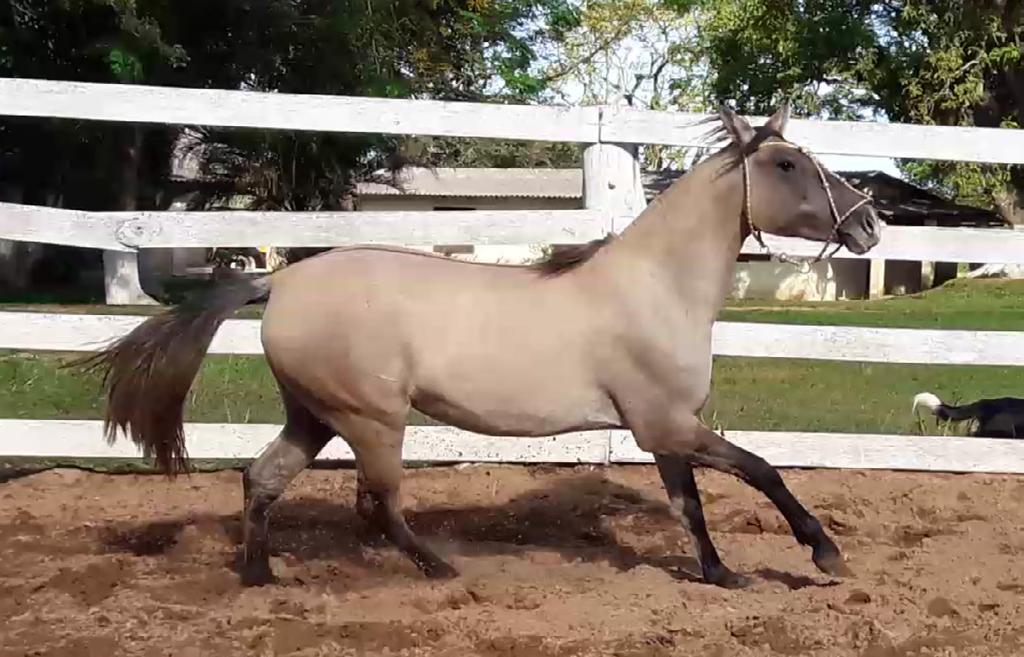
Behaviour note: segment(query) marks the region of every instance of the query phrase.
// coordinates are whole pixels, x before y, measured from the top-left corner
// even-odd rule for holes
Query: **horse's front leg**
[[[851,573],[834,541],[827,535],[818,519],[808,512],[789,490],[777,470],[760,457],[729,442],[702,424],[691,412],[680,409],[674,409],[667,412],[646,414],[630,419],[630,425],[640,448],[659,456],[677,457],[688,463],[705,466],[736,476],[766,496],[777,508],[786,520],[799,544],[811,547],[813,561],[820,571],[835,576],[847,576]]]
[[[749,578],[734,572],[724,565],[709,535],[697,486],[692,465],[685,460],[675,456],[655,455],[658,470],[669,498],[671,512],[681,523],[689,536],[697,556],[705,582],[725,588],[742,588],[750,583]]]

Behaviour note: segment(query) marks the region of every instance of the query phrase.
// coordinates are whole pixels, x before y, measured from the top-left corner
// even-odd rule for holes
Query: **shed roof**
[[[410,167],[398,174],[395,186],[379,182],[359,182],[358,193],[364,196],[495,197],[546,198],[582,198],[583,178],[581,169],[422,168]],[[943,225],[990,227],[1007,226],[1005,220],[996,211],[961,204],[948,200],[926,189],[881,171],[849,171],[836,173],[857,187],[873,195],[876,207],[887,223],[898,225],[921,225],[927,219]],[[678,170],[642,171],[645,196],[649,200],[663,191],[686,172]]]

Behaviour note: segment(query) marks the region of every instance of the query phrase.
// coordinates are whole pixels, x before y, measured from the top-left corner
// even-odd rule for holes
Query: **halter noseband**
[[[836,207],[829,182],[825,175],[825,169],[813,154],[798,145],[784,141],[774,141],[772,142],[762,142],[753,152],[767,146],[780,146],[793,149],[807,156],[815,167],[828,200],[829,207],[834,223],[832,231],[817,256],[809,263],[814,264],[821,261],[830,244],[836,238],[836,247],[827,258],[831,259],[843,244],[837,239],[840,226],[853,212],[872,200],[871,196],[860,191],[841,178],[837,176],[838,181],[862,198],[841,215]],[[794,264],[801,263],[784,253],[774,254],[763,240],[760,230],[754,222],[752,212],[751,191],[749,165],[748,161],[750,154],[744,154],[742,162],[743,168],[745,195],[745,215],[750,232],[762,248],[771,256],[775,256],[779,261]]]

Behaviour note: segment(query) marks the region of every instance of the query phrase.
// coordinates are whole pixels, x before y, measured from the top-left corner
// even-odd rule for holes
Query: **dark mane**
[[[609,233],[603,237],[583,244],[558,246],[554,246],[549,256],[530,265],[530,268],[540,272],[543,276],[556,276],[576,268],[591,259],[597,252],[610,243],[617,237],[614,233]]]
[[[555,246],[549,256],[528,266],[544,276],[556,276],[577,268],[591,259],[595,254],[614,240],[617,235],[610,233],[603,237],[583,244]],[[720,116],[717,113],[697,121],[694,125],[712,123],[717,124],[706,132],[700,141],[704,144],[700,148],[709,150],[718,147],[723,151],[733,145],[733,141]],[[744,157],[755,151],[761,143],[771,138],[785,139],[779,132],[763,125],[754,128],[755,136],[741,151],[731,153],[726,156],[724,168],[727,171],[739,166]]]
[[[729,171],[740,165],[745,157],[753,153],[761,144],[769,139],[774,138],[785,141],[785,136],[767,126],[763,125],[754,128],[755,137],[742,149],[725,156],[724,172]],[[721,118],[717,113],[698,121],[695,125],[711,123],[717,124],[705,133],[700,140],[703,144],[700,148],[705,151],[718,147],[723,152],[734,144],[733,140]]]

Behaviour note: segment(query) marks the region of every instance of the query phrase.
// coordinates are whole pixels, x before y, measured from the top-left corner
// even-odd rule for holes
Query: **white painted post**
[[[113,251],[103,251],[105,297],[107,305],[157,305],[157,302],[143,291],[139,276],[138,254],[133,252]]]
[[[931,260],[923,260],[921,263],[921,291],[926,291],[932,288],[935,282],[935,261]],[[926,226],[937,226],[937,221],[933,219],[925,219],[923,223]]]
[[[583,165],[584,208],[606,211],[609,216],[609,230],[617,233],[626,227],[646,206],[636,146],[605,143],[589,145],[584,152]]]
[[[869,272],[868,295],[869,299],[879,299],[885,295],[885,280],[886,260],[882,259],[874,259],[869,261]]]
[[[646,205],[640,172],[637,146],[608,143],[597,143],[588,146],[584,151],[583,164],[583,193],[584,209],[607,212],[607,232],[619,233],[641,213]],[[611,433],[608,434],[605,463],[609,463],[611,450]]]

